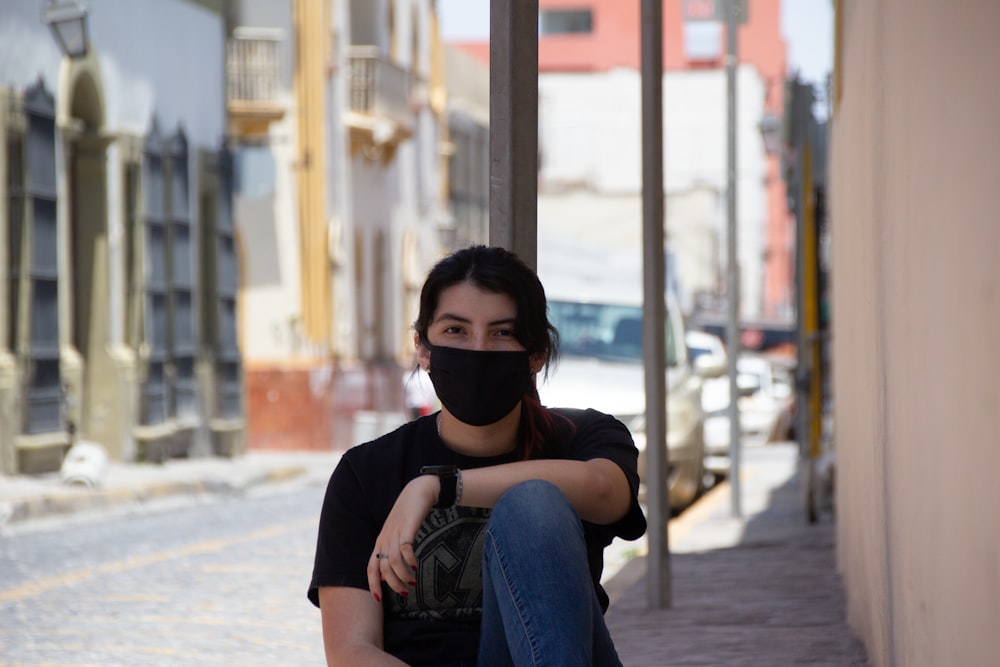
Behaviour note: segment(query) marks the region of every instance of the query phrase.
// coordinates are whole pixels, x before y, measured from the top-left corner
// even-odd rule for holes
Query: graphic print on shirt
[[[482,550],[489,509],[479,508],[453,507],[440,510],[432,510],[416,535],[413,546],[419,563],[414,594],[408,597],[391,595],[388,615],[408,619],[461,619],[480,618],[482,609]]]

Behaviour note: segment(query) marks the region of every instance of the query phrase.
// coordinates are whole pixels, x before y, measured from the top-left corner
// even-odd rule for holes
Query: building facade
[[[442,59],[434,3],[429,0],[243,0],[233,3],[233,33],[229,49],[229,115],[237,172],[236,223],[242,250],[241,340],[246,360],[249,447],[273,449],[346,448],[401,420],[403,377],[413,361],[412,324],[424,275],[441,253],[441,239],[448,222],[442,146],[447,133]],[[264,62],[267,85],[254,88]]]
[[[834,423],[837,452],[836,496],[838,560],[847,593],[849,621],[865,643],[872,666],[988,665],[996,663],[1000,650],[1000,533],[995,528],[1000,489],[994,477],[1000,466],[1000,388],[1000,358],[993,345],[1000,322],[1000,271],[995,255],[1000,242],[998,175],[1000,171],[1000,92],[993,83],[1000,78],[1000,46],[995,37],[1000,3],[948,3],[940,0],[841,0],[834,3],[837,32],[830,121],[829,210],[832,245]]]
[[[82,53],[64,54],[45,21],[46,2],[15,0],[0,7],[0,280],[0,467],[5,474],[56,470],[73,440],[95,441],[117,461],[158,460],[175,455],[232,454],[243,447],[242,362],[236,339],[237,266],[231,215],[231,179],[223,94],[225,23],[220,3],[179,0],[139,0],[129,3],[93,2],[82,14],[86,24]],[[176,36],[184,35],[185,48],[178,50]]]
[[[488,65],[461,49],[447,44],[444,48],[444,77],[447,90],[446,148],[443,152],[446,160],[446,178],[443,185],[448,204],[449,216],[445,228],[445,250],[449,251],[475,244],[487,244],[489,239],[489,162],[490,74]]]
[[[539,5],[539,229],[633,248],[639,262],[641,242],[642,143],[641,139],[640,4],[607,0],[540,0]],[[684,0],[666,0],[663,4],[666,235],[684,310],[691,311],[698,302],[717,307],[726,287],[726,127],[725,28],[719,21],[689,21]],[[794,311],[794,224],[786,203],[780,155],[767,152],[761,131],[762,120],[781,121],[787,50],[780,32],[780,1],[749,0],[747,21],[740,26],[737,76],[738,104],[736,112],[738,210],[738,251],[741,274],[741,311],[745,318],[792,318]],[[459,45],[488,63],[489,46],[484,42]]]

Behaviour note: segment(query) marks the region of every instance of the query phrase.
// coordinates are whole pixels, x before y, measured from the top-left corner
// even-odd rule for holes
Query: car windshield
[[[643,363],[642,336],[642,307],[560,301],[549,301],[549,319],[560,333],[560,351],[564,356],[589,357],[607,360]],[[678,362],[669,312],[666,330],[666,354],[668,366],[675,366]]]

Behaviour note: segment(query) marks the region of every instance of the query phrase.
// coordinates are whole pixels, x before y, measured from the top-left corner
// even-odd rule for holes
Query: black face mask
[[[447,411],[464,423],[475,426],[483,426],[497,422],[511,412],[529,389],[531,380],[528,351],[489,351],[469,350],[432,345],[424,339],[423,344],[431,353],[429,375],[438,397]]]

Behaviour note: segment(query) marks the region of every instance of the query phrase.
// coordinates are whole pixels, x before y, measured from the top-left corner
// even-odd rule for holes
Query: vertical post
[[[727,337],[730,402],[728,408],[730,428],[730,468],[729,477],[731,493],[731,512],[734,517],[741,517],[740,462],[741,458],[739,396],[737,377],[737,366],[740,350],[740,329],[739,322],[740,300],[740,272],[738,258],[737,217],[737,173],[736,125],[737,91],[736,82],[738,53],[737,46],[738,20],[735,0],[726,0],[726,23],[727,43],[726,66],[727,99],[727,208],[728,316]]]
[[[806,516],[810,524],[818,520],[819,509],[816,503],[816,487],[818,483],[816,465],[819,457],[821,406],[820,333],[818,329],[818,314],[817,231],[815,222],[815,201],[812,157],[813,153],[812,122],[807,125],[809,131],[800,152],[802,167],[802,196],[799,249],[803,270],[800,286],[803,307],[799,315],[801,335],[799,343],[807,380],[803,385],[802,397],[807,399],[799,403],[805,416],[804,423],[807,427],[799,438],[801,456],[805,458],[806,472]]]
[[[534,269],[537,263],[537,180],[538,158],[538,0],[490,0],[490,199],[489,244],[510,249]]]
[[[16,397],[18,393],[18,382],[14,356],[11,352],[16,344],[16,340],[8,337],[11,330],[10,319],[15,317],[11,302],[7,301],[7,306],[0,309],[0,413],[3,417],[0,421],[0,475],[13,475],[18,473],[15,438],[19,430],[15,425],[19,421],[16,416]],[[13,257],[20,252],[20,248],[11,247],[6,240],[12,238],[9,231],[11,225],[19,224],[19,220],[10,220],[9,209],[0,212],[0,238],[5,240],[0,246],[0,284],[7,286],[11,285],[10,279],[20,276],[12,276],[14,266]],[[6,91],[0,91],[0,127],[8,127],[8,117],[9,102]],[[0,183],[9,184],[7,159],[0,160]],[[0,136],[0,155],[8,156],[8,135],[4,131]],[[16,265],[23,266],[23,262],[19,260]],[[20,285],[20,279],[13,284]]]
[[[667,523],[669,516],[667,485],[668,452],[666,444],[667,425],[666,421],[665,286],[663,127],[662,78],[663,74],[662,15],[662,0],[642,0],[641,13],[643,216],[643,283],[644,287],[643,348],[645,360],[645,385],[648,535],[647,584],[650,609],[671,607],[672,599]]]
[[[796,381],[797,429],[800,455],[800,475],[805,481],[803,488],[804,509],[808,521],[813,524],[818,518],[818,508],[815,502],[816,464],[818,456],[821,382],[818,349],[817,274],[817,262],[813,175],[812,170],[812,145],[814,122],[811,110],[814,100],[811,88],[796,78],[789,83],[791,125],[790,136],[795,158],[789,169],[790,191],[794,193],[796,224],[796,256],[797,352]]]

